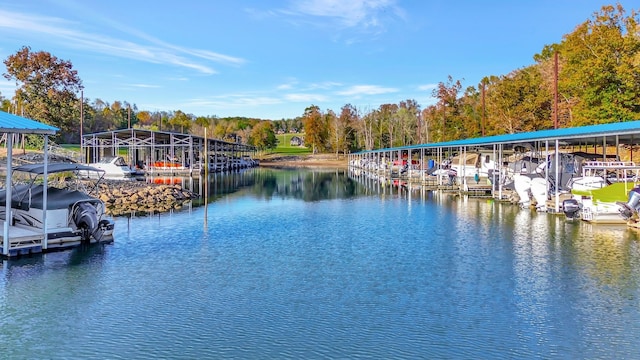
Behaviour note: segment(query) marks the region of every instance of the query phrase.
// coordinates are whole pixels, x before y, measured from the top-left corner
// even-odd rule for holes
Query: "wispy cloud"
[[[295,25],[307,27],[312,26],[332,33],[331,37],[333,41],[340,41],[348,45],[372,40],[379,34],[386,32],[390,24],[399,21],[406,21],[408,17],[404,9],[397,4],[398,0],[289,0],[288,6],[280,8],[261,10],[254,8],[245,8],[244,11],[256,19],[262,20],[278,18]]]
[[[437,88],[437,84],[423,84],[425,85],[421,85],[416,88],[420,91],[429,91],[434,89]]]
[[[130,84],[127,86],[131,87],[140,88],[159,88],[162,87],[158,85],[144,84]]]
[[[152,63],[165,64],[191,69],[204,74],[215,74],[216,72],[207,62],[212,62],[230,65],[240,65],[246,62],[244,59],[200,49],[186,48],[161,41],[134,29],[108,22],[119,29],[144,41],[135,42],[112,37],[96,33],[84,32],[75,29],[81,28],[81,24],[66,19],[14,12],[0,9],[0,29],[18,32],[23,36],[30,36],[34,37],[45,36],[71,48],[81,49],[88,52],[98,53]],[[206,61],[202,63],[198,59]]]
[[[291,102],[302,102],[306,103],[317,102],[323,102],[328,101],[328,97],[324,95],[318,94],[311,94],[300,93],[296,94],[286,94],[284,98],[288,101]]]
[[[276,86],[276,89],[279,90],[290,90],[296,87],[298,84],[299,83],[297,79],[293,77],[288,79],[287,78],[286,82]]]
[[[227,108],[240,109],[247,107],[257,107],[267,105],[274,105],[284,103],[281,98],[259,95],[253,95],[249,93],[237,93],[235,94],[228,94],[224,95],[190,99],[185,102],[184,105],[210,107],[213,109]]]
[[[395,0],[352,0],[348,1],[340,0],[304,0],[302,1],[291,2],[290,6],[285,12],[292,15],[320,17],[324,18],[333,19],[343,27],[349,28],[356,27],[363,29],[381,29],[384,25],[384,20],[393,17],[405,18],[405,12],[397,5]]]
[[[398,92],[398,89],[394,88],[385,87],[374,85],[355,85],[343,90],[338,92],[338,95],[349,96],[377,95]]]
[[[317,89],[326,90],[334,88],[340,86],[342,86],[342,84],[338,82],[326,81],[325,82],[315,83],[310,84],[309,89]]]
[[[9,94],[13,94],[16,89],[16,87],[15,82],[7,81],[0,81],[0,95],[1,95],[6,98]]]

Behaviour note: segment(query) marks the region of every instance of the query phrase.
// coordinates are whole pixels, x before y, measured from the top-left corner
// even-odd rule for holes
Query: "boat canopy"
[[[12,194],[12,207],[17,209],[28,210],[31,208],[44,210],[44,187],[41,185],[32,186],[26,185],[19,185],[14,190]],[[82,201],[98,201],[97,199],[77,190],[68,190],[49,187],[47,190],[47,210],[66,209],[77,202]],[[0,191],[0,202],[6,201],[6,191]]]
[[[104,170],[98,169],[94,167],[73,163],[49,163],[47,169],[47,173],[51,174],[52,173],[84,171],[104,172]],[[13,171],[17,171],[39,175],[43,175],[45,167],[43,163],[37,164],[31,164],[21,165],[17,167],[13,168]]]

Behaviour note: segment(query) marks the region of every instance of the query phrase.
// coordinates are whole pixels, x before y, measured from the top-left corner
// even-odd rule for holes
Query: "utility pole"
[[[558,123],[558,53],[557,50],[554,54],[554,109],[553,113],[554,129],[558,129],[559,124]]]
[[[482,84],[482,88],[481,86],[482,91],[481,95],[482,101],[482,109],[481,128],[481,136],[485,137],[485,124],[486,118],[485,89],[485,84],[484,79],[481,84]]]
[[[80,113],[80,146],[81,158],[87,163],[89,162],[87,157],[84,151],[83,142],[83,116],[84,118],[83,105],[84,101],[83,96],[83,90],[81,90],[81,94]]]

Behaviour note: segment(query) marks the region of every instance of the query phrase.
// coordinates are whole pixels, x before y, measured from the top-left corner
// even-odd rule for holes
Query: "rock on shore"
[[[48,185],[59,188],[64,188],[83,191],[83,186],[91,196],[97,197],[105,203],[107,214],[114,216],[119,216],[134,213],[149,213],[166,212],[173,209],[178,209],[190,200],[200,197],[196,193],[183,189],[181,185],[152,184],[144,182],[132,181],[104,180],[98,183],[97,196],[95,190],[88,191],[96,182],[85,180],[81,180],[82,185],[79,189],[75,181],[70,181],[62,179],[50,181]]]
[[[181,207],[190,200],[198,197],[198,195],[188,190],[183,189],[181,185],[150,184],[141,182],[129,181],[103,181],[99,185],[98,197],[106,204],[108,215],[117,216],[132,213],[132,212],[139,213],[164,212]]]

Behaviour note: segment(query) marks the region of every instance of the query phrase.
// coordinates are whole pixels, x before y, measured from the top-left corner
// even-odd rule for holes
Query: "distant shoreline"
[[[348,168],[348,160],[342,156],[336,159],[335,154],[317,154],[315,155],[289,156],[272,157],[264,159],[260,159],[260,166],[275,167],[311,167],[334,168]]]
[[[275,154],[264,158],[259,158],[260,166],[271,167],[306,167],[329,168],[348,168],[348,159],[341,154],[337,159],[335,154],[328,154],[291,155],[285,155],[279,156]],[[4,167],[6,164],[6,149],[0,148],[0,167]],[[15,157],[19,157],[24,154],[33,153],[42,153],[40,152],[27,150],[25,153],[22,149],[14,149],[13,153]]]

